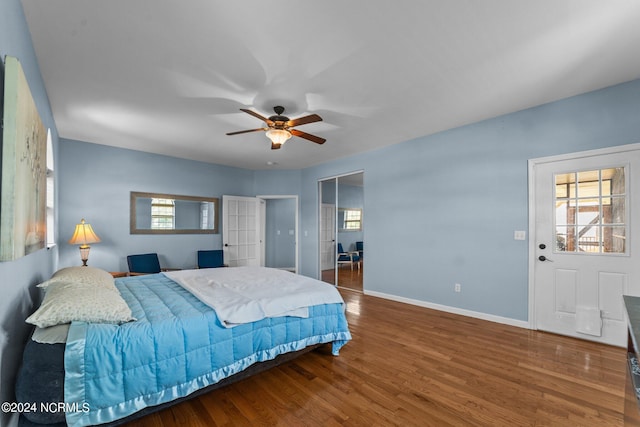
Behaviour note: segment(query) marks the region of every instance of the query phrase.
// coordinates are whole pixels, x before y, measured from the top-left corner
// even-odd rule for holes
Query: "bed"
[[[72,317],[65,343],[46,343],[30,340],[26,347],[16,386],[16,398],[24,404],[20,422],[22,426],[56,424],[77,427],[88,425],[116,425],[268,368],[321,345],[328,345],[335,356],[351,338],[346,320],[344,302],[332,285],[284,271],[257,267],[227,268],[195,270],[129,277],[113,280],[101,273],[101,281],[83,279],[73,282],[64,274],[56,273],[45,286],[46,292],[42,305],[28,320],[40,331],[64,325]],[[77,311],[86,305],[90,308],[79,322]],[[47,311],[63,311],[52,316]],[[112,301],[115,292],[121,299]],[[76,298],[75,306],[67,300]]]

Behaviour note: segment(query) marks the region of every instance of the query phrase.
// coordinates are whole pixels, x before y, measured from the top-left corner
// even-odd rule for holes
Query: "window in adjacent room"
[[[151,229],[163,230],[166,229],[175,229],[175,201],[172,199],[152,198],[151,213]]]

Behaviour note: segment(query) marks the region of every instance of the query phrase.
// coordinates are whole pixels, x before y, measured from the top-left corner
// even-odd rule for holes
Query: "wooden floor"
[[[360,261],[360,268],[355,267],[352,269],[348,266],[340,266],[338,269],[338,275],[337,279],[339,287],[358,291],[362,292],[363,288],[364,266],[364,261]],[[322,271],[322,280],[328,283],[335,284],[335,270],[333,269]]]
[[[176,426],[531,426],[622,426],[624,394],[626,350],[546,333],[542,333],[389,301],[346,290],[340,290],[348,304],[347,314],[353,338],[335,358],[324,347],[274,369],[128,424],[129,427]]]

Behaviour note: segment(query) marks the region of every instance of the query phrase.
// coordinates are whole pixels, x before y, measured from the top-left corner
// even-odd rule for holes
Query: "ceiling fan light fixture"
[[[271,148],[274,150],[278,149],[289,139],[293,136],[308,140],[317,144],[322,144],[327,140],[325,139],[293,128],[302,125],[323,121],[318,114],[312,114],[291,120],[287,117],[282,115],[285,109],[281,106],[277,106],[273,108],[276,115],[267,118],[252,110],[241,108],[240,110],[250,115],[263,121],[269,127],[264,127],[227,133],[227,135],[236,135],[248,133],[265,131],[266,136],[272,141]]]
[[[266,136],[271,140],[273,144],[279,146],[285,143],[289,139],[290,139],[292,135],[288,130],[284,129],[270,129],[266,131]]]

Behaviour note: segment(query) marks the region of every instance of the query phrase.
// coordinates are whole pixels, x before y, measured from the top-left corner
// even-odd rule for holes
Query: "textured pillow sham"
[[[114,279],[110,273],[101,269],[87,266],[88,267],[68,267],[61,269],[54,273],[50,279],[38,285],[41,288],[46,288],[53,283],[62,282],[70,282],[92,286],[98,286],[114,290],[117,290],[114,284]]]
[[[27,318],[26,322],[42,328],[78,321],[93,323],[102,323],[119,324],[134,320],[130,309],[118,291],[98,286],[89,286],[72,282],[55,282],[48,286],[43,302],[36,312]]]

